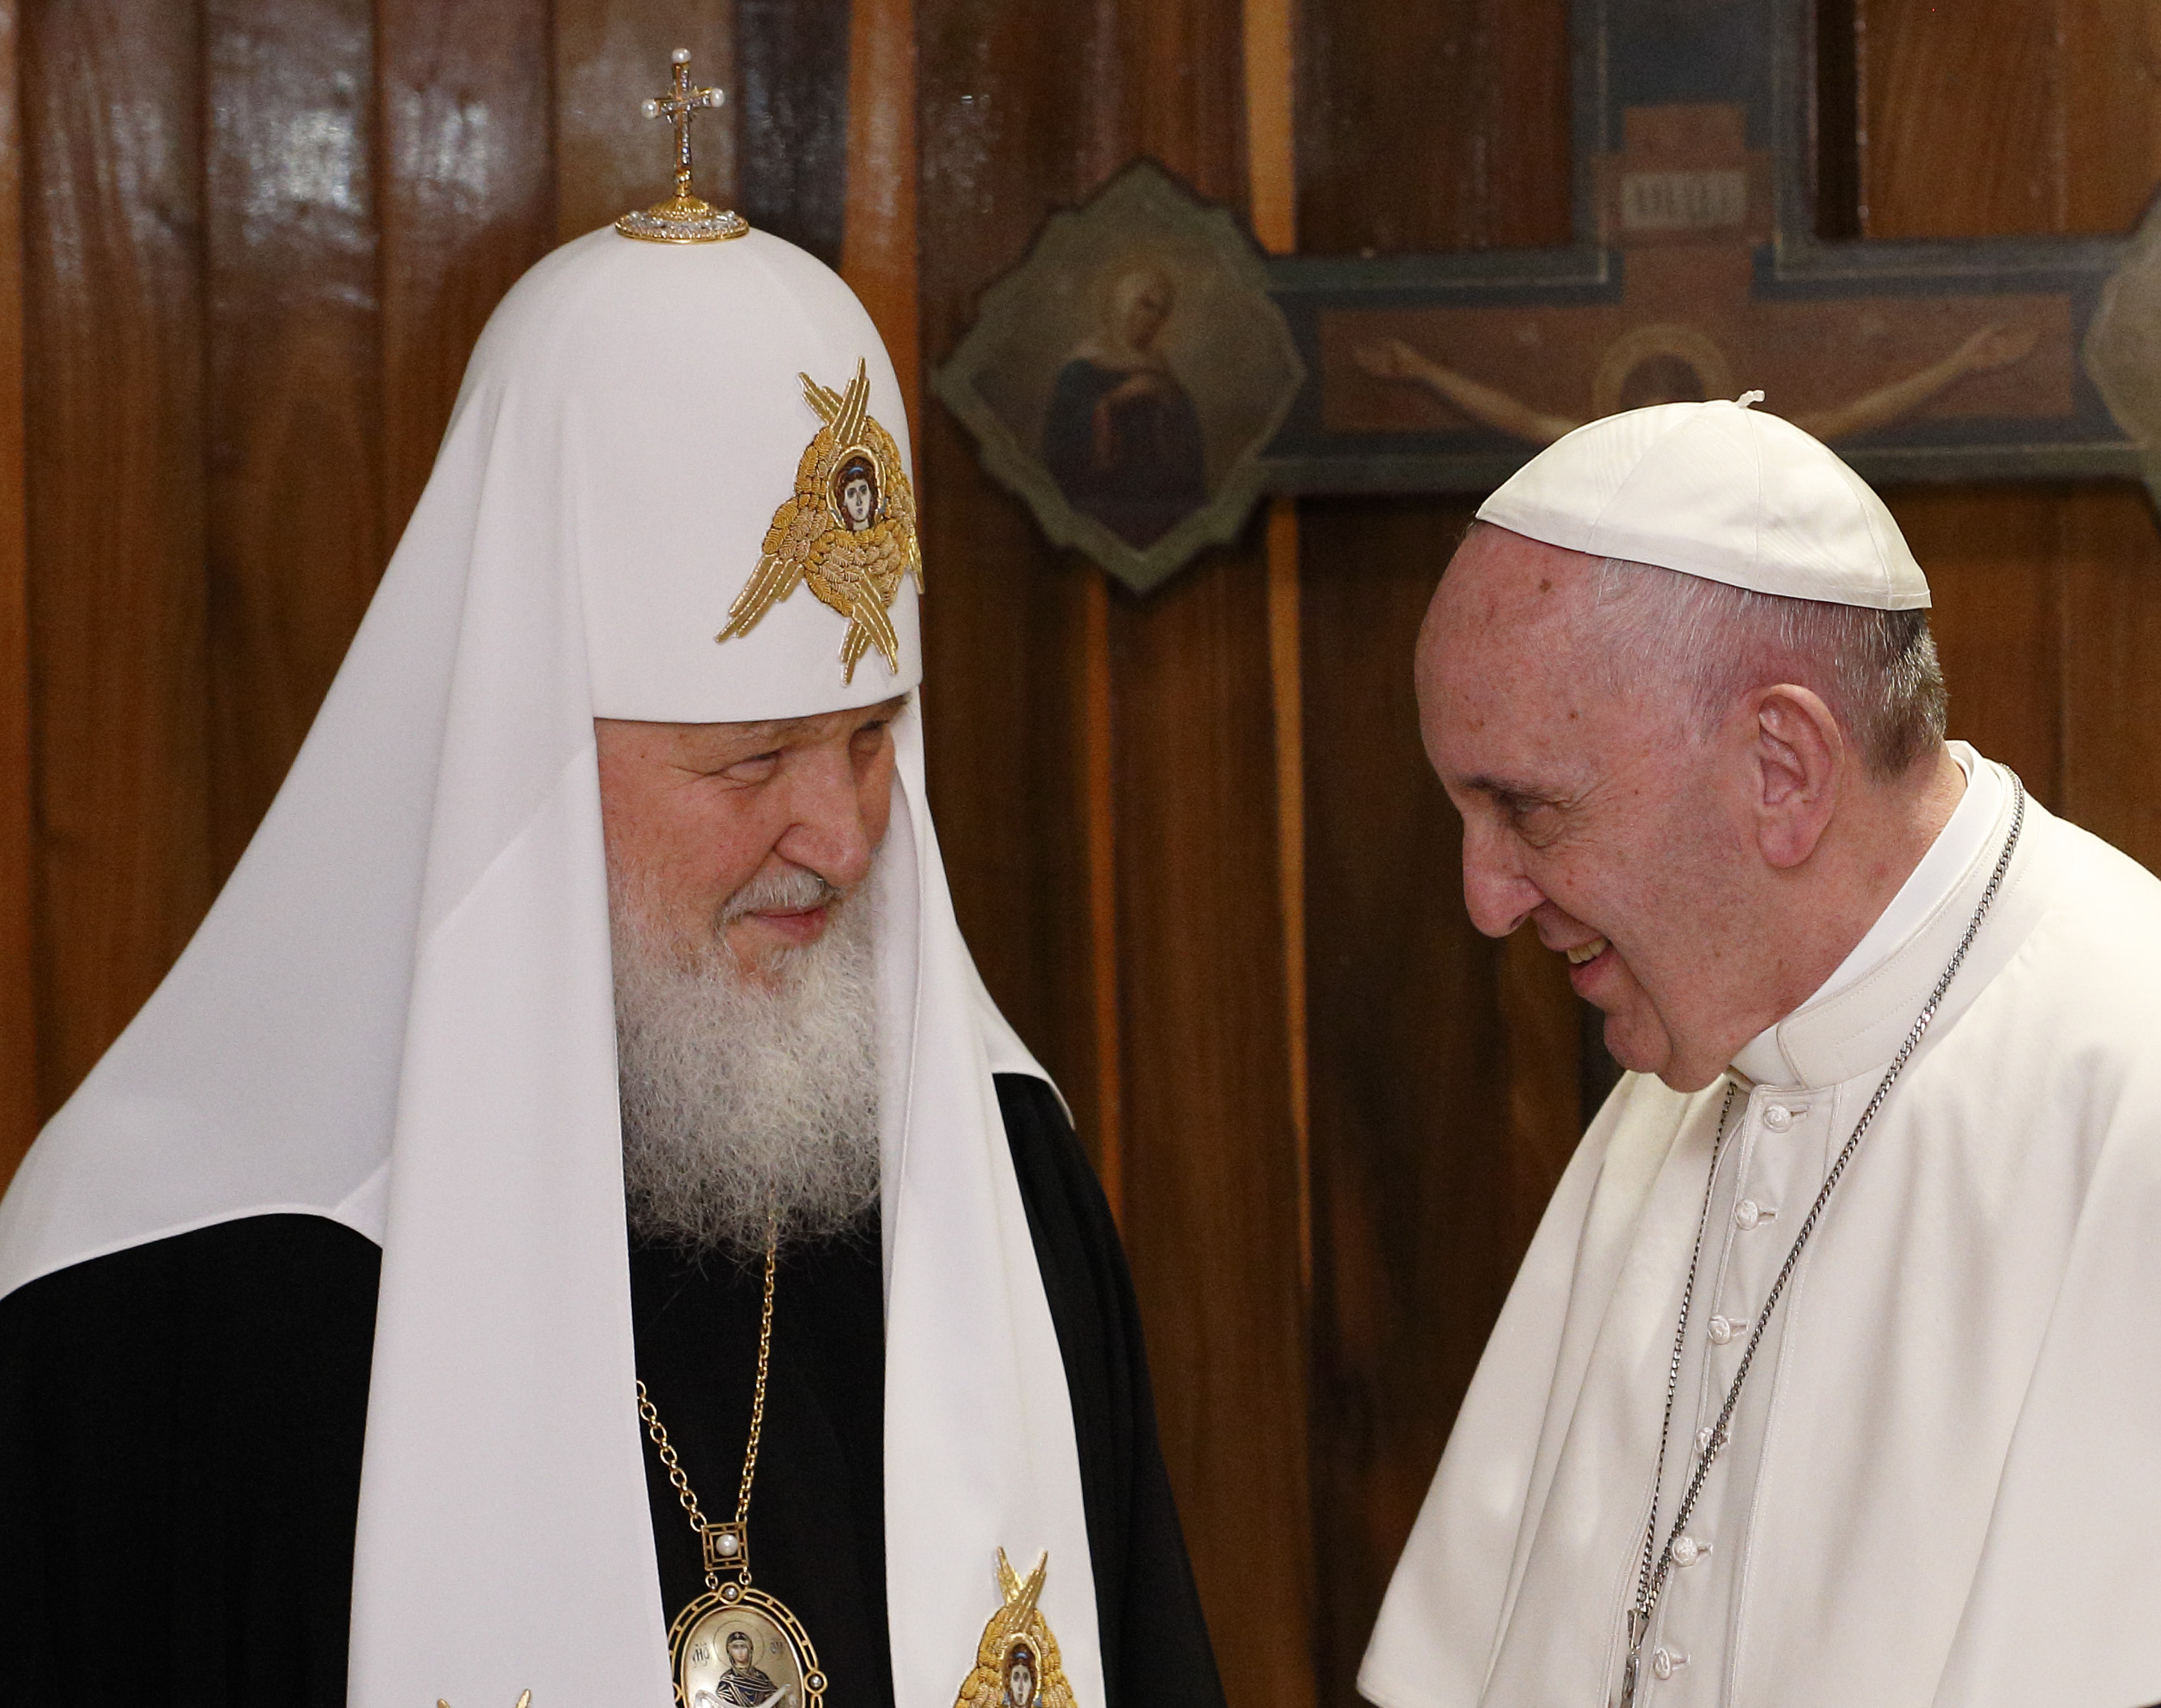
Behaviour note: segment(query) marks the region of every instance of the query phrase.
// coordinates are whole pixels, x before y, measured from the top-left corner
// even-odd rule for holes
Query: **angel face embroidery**
[[[975,1666],[961,1688],[955,1708],[1075,1708],[1075,1699],[1063,1671],[1057,1643],[1039,1605],[1047,1573],[1047,1553],[1025,1580],[1018,1576],[1001,1548],[997,1555],[997,1571],[1003,1603],[992,1616],[982,1633]]]
[[[880,503],[878,473],[876,463],[867,453],[859,451],[846,457],[835,474],[833,511],[841,525],[858,534],[867,531],[875,523]]]
[[[1004,1661],[1005,1687],[1002,1696],[1004,1708],[1034,1708],[1038,1699],[1035,1660],[1033,1652],[1024,1642],[1017,1642],[1009,1648]]]
[[[759,563],[731,608],[729,622],[716,641],[747,634],[768,610],[805,581],[820,601],[849,620],[839,651],[847,683],[863,654],[873,645],[897,674],[898,640],[888,613],[904,575],[913,575],[919,593],[924,586],[913,494],[895,440],[867,411],[869,387],[866,362],[862,362],[845,392],[837,393],[799,374],[806,400],[824,424],[801,454],[793,494],[778,508],[763,539]]]

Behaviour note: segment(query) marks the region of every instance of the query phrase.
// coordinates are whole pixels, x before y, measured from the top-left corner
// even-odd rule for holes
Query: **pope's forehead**
[[[1518,793],[1553,783],[1560,773],[1589,762],[1591,751],[1617,737],[1626,708],[1617,704],[1607,674],[1596,666],[1596,640],[1585,631],[1584,616],[1596,597],[1601,560],[1487,525],[1474,531],[1459,550],[1435,595],[1422,637],[1417,669],[1422,729],[1429,754],[1444,774],[1504,773]]]
[[[1571,619],[1594,590],[1601,560],[1580,552],[1545,544],[1488,523],[1475,529],[1458,550],[1440,581],[1427,621],[1424,649],[1429,653],[1458,640],[1476,640],[1481,647],[1492,644],[1513,631],[1523,634]]]

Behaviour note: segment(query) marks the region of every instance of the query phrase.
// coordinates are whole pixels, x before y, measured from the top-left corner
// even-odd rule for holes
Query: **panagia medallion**
[[[799,374],[806,400],[824,424],[800,455],[794,493],[777,508],[763,543],[760,561],[731,608],[729,622],[716,641],[749,633],[767,612],[805,581],[821,601],[849,620],[839,653],[847,683],[865,651],[874,645],[897,674],[899,643],[888,613],[904,575],[914,575],[919,593],[924,583],[912,487],[896,442],[867,411],[869,382],[862,360],[845,393],[836,393]]]
[[[669,1642],[678,1708],[819,1708],[826,1682],[804,1627],[782,1602],[749,1584],[747,1567],[739,1578],[728,1576],[682,1610],[669,1629]]]
[[[997,1554],[997,1574],[1003,1600],[984,1628],[974,1667],[960,1688],[955,1708],[1075,1708],[1075,1698],[1062,1669],[1058,1644],[1039,1603],[1047,1575],[1047,1552],[1042,1554],[1031,1574],[1023,1580],[1011,1567],[1002,1548]]]

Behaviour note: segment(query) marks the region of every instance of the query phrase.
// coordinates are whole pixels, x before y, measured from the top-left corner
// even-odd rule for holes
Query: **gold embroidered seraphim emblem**
[[[904,575],[914,575],[919,593],[923,585],[913,492],[893,439],[867,411],[869,387],[866,362],[862,362],[845,392],[837,393],[799,374],[806,400],[825,424],[801,454],[794,493],[774,512],[756,570],[733,603],[721,642],[748,633],[770,608],[805,581],[820,601],[850,621],[839,651],[847,683],[865,651],[875,645],[893,672],[898,673],[898,640],[888,612]]]
[[[1004,1601],[984,1628],[975,1666],[961,1688],[955,1708],[1075,1708],[1075,1698],[1062,1669],[1058,1645],[1039,1604],[1047,1574],[1047,1552],[1025,1580],[1017,1576],[1002,1548],[997,1554],[997,1574]]]

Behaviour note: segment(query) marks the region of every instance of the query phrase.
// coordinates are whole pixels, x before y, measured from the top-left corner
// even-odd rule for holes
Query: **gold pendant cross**
[[[644,101],[641,109],[647,117],[667,117],[674,126],[676,148],[676,195],[679,200],[690,198],[692,177],[691,123],[698,110],[719,108],[726,97],[718,87],[692,87],[689,71],[690,49],[680,47],[672,52],[672,87],[666,94]]]

